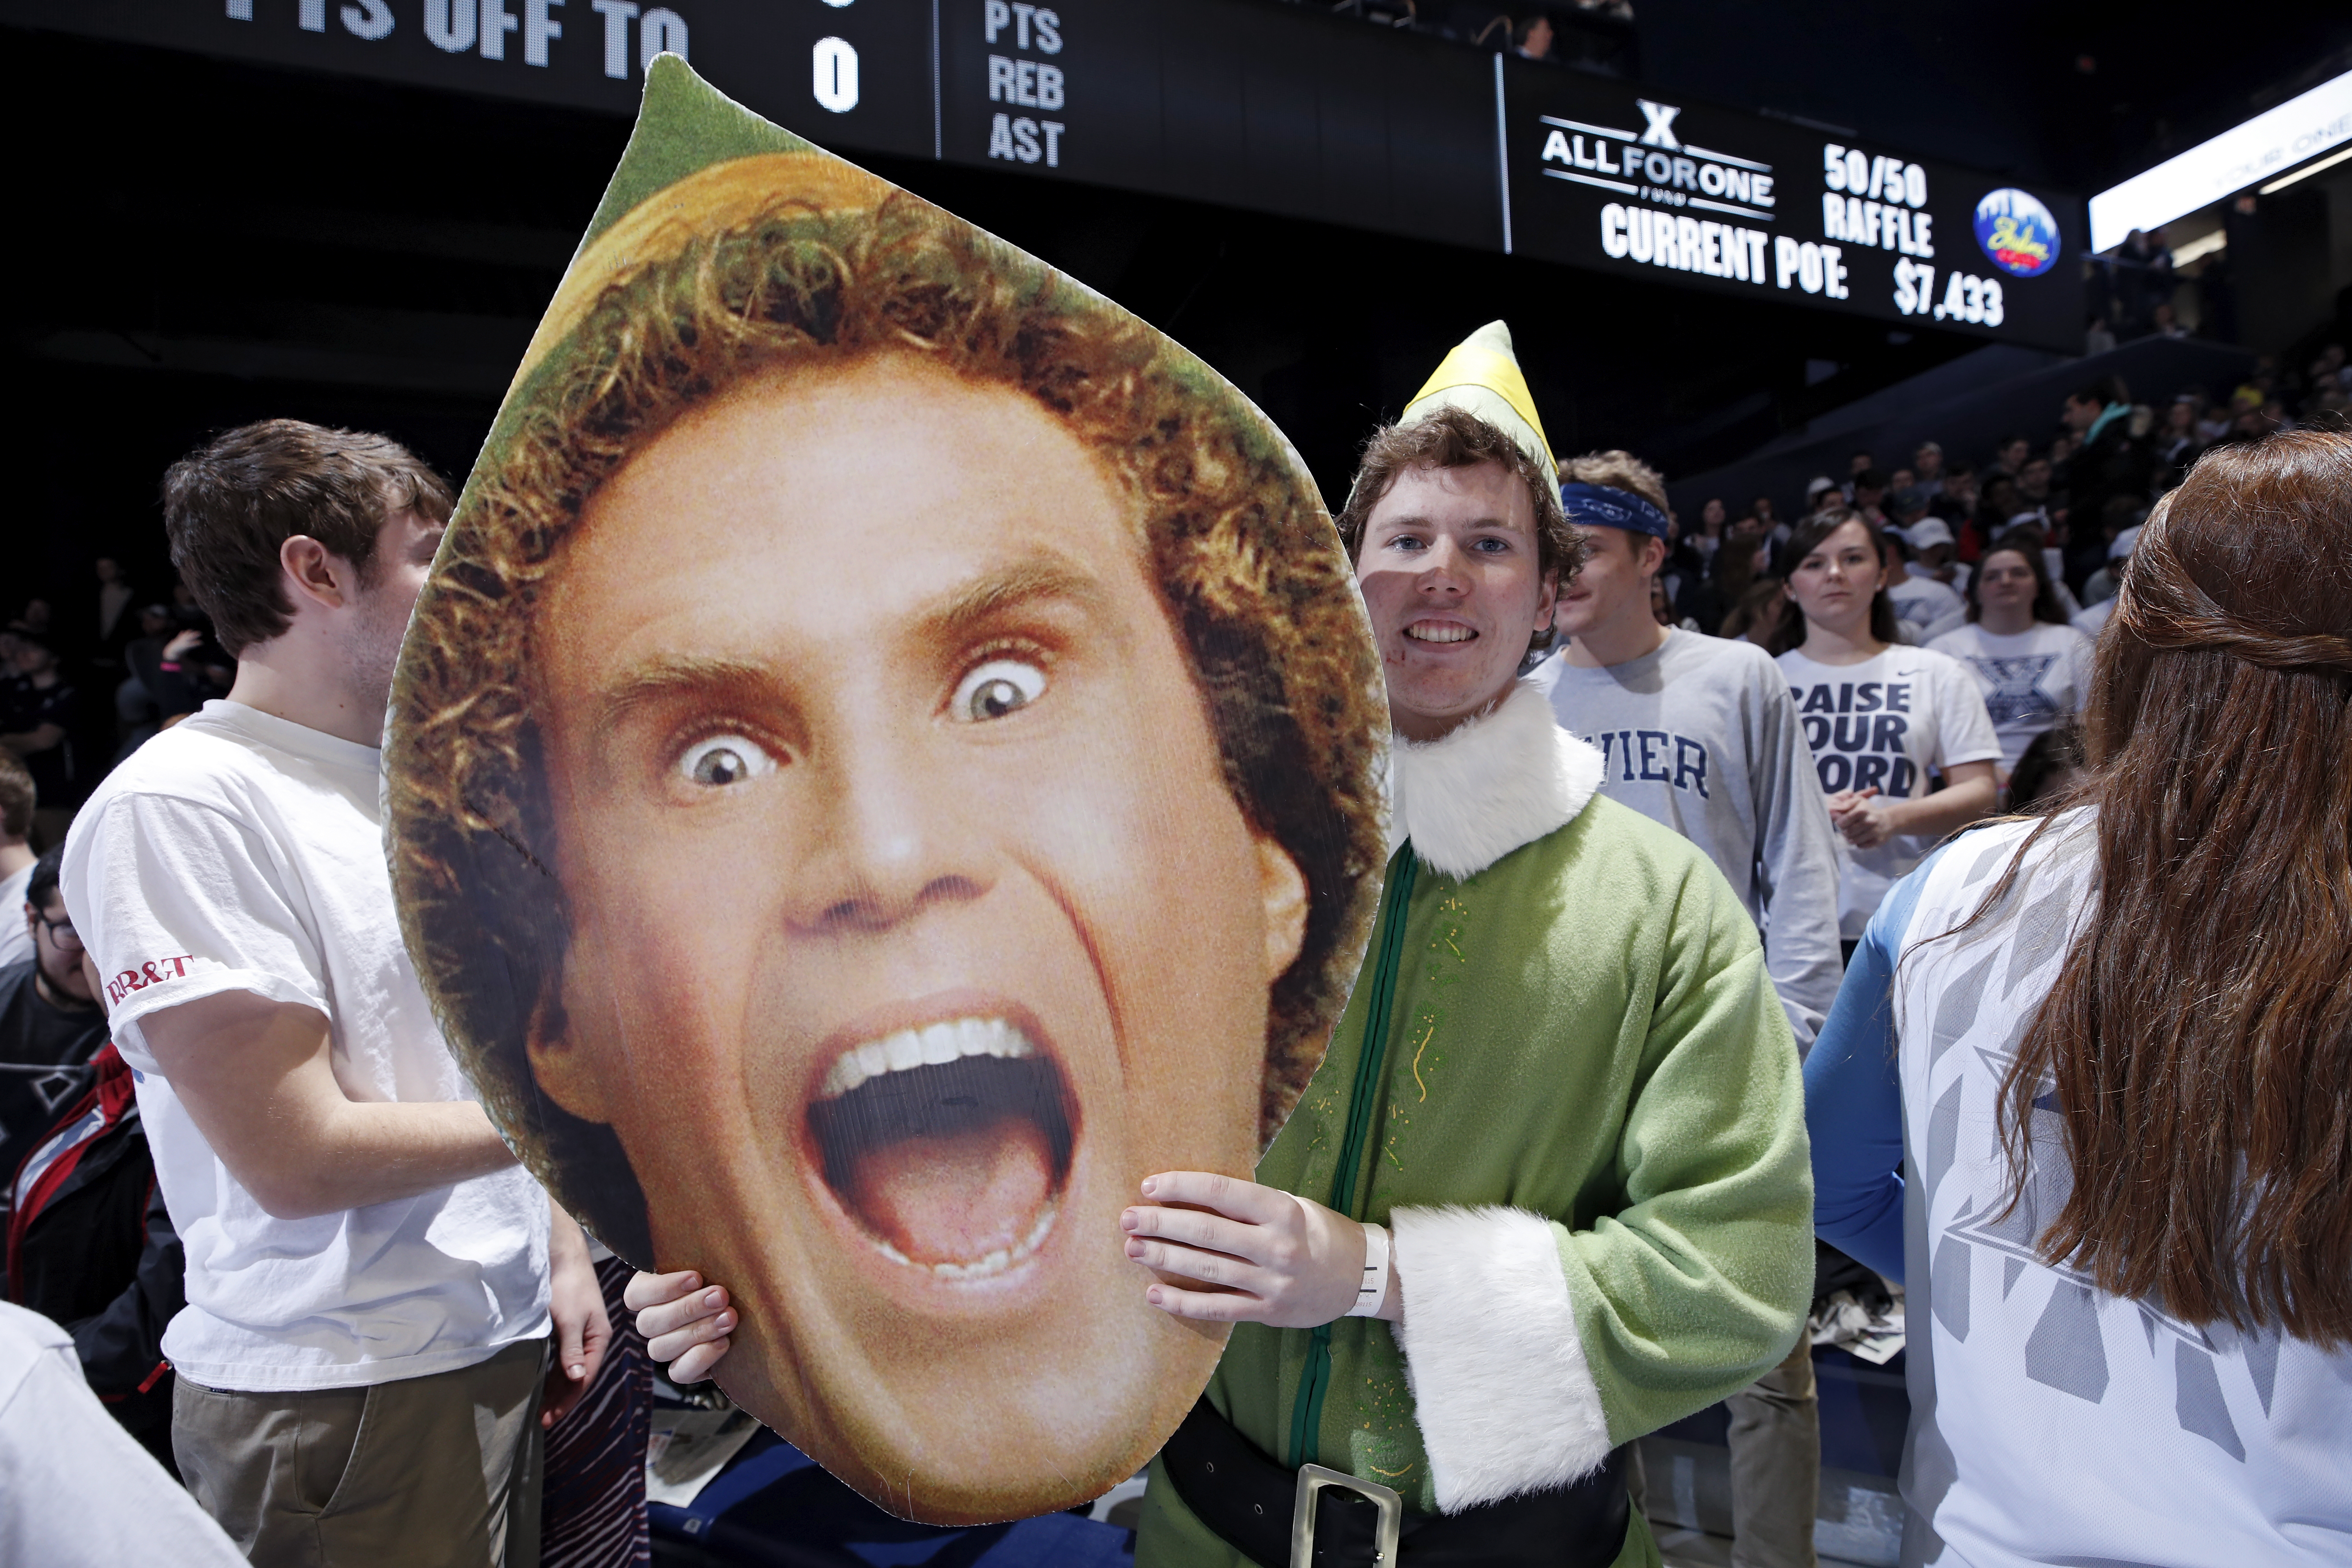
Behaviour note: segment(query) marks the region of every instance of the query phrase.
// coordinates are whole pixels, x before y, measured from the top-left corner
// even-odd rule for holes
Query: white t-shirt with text
[[[1892,645],[1870,659],[1849,665],[1822,665],[1796,649],[1778,657],[1779,667],[1790,683],[1824,794],[1874,787],[1889,800],[1916,799],[1929,793],[1929,779],[1959,763],[1998,760],[2000,746],[1971,674],[1955,659],[1929,650]],[[1840,929],[1843,940],[1858,940],[1891,883],[1911,870],[1936,843],[1931,836],[1897,834],[1873,850],[1854,849],[1841,837]]]
[[[1990,635],[1979,624],[1965,625],[1930,640],[1927,647],[1962,661],[1975,677],[2001,745],[2001,767],[2004,777],[2013,772],[2025,749],[2036,736],[2084,708],[2089,688],[2094,644],[2074,626],[2036,623],[2025,632],[2003,636]]]
[[[68,834],[61,879],[68,908],[102,977],[114,1041],[137,1075],[139,1103],[163,1195],[185,1247],[187,1304],[167,1328],[162,1347],[179,1371],[200,1384],[250,1392],[369,1385],[462,1368],[549,1331],[547,1238],[551,1213],[544,1191],[519,1166],[397,1201],[292,1221],[272,1217],[214,1152],[159,1069],[140,1028],[145,1016],[233,989],[316,1009],[329,1020],[333,1073],[353,1101],[446,1101],[476,1098],[436,1026],[398,930],[383,840],[379,752],[236,703],[217,701],[143,745],[100,784]]]

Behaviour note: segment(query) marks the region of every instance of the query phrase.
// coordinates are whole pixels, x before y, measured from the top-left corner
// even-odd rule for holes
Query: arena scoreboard
[[[1640,85],[1349,21],[1276,0],[0,0],[0,21],[280,65],[630,115],[647,60],[668,48],[749,108],[827,147],[949,162],[1263,211],[2039,346],[2080,347],[2084,218],[2078,200],[1829,131],[1664,95]]]

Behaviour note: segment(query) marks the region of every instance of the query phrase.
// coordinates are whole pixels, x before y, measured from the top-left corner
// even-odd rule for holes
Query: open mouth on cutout
[[[824,1182],[842,1207],[886,1258],[946,1282],[982,1281],[1013,1272],[1045,1243],[1060,1212],[1076,1137],[1064,1072],[1031,1029],[1005,1016],[973,1016],[900,1030],[846,1047],[831,1063],[807,1110],[807,1125]]]

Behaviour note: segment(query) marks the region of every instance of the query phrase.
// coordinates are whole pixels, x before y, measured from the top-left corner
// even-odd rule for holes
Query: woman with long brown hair
[[[1910,1287],[1912,1430],[1904,1468],[1907,1563],[1946,1548],[1969,1568],[2031,1563],[2343,1563],[2352,1553],[2352,437],[2305,430],[2209,453],[2146,525],[2097,657],[2086,723],[2090,775],[2054,815],[1996,823],[1948,844],[1893,889],[1872,923],[1806,1071],[1820,1236]]]

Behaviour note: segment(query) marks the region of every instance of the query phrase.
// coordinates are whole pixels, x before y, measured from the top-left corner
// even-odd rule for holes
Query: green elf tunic
[[[1492,712],[1431,744],[1398,746],[1393,804],[1402,850],[1360,982],[1316,1079],[1258,1168],[1258,1180],[1391,1227],[1405,1321],[1344,1318],[1323,1331],[1238,1325],[1207,1390],[1211,1403],[1263,1451],[1291,1467],[1310,1460],[1395,1488],[1411,1509],[1444,1513],[1579,1479],[1618,1446],[1744,1388],[1784,1358],[1801,1325],[1811,1289],[1811,1182],[1798,1058],[1751,921],[1708,858],[1672,831],[1596,795],[1600,753],[1561,730],[1540,696],[1523,685]],[[1248,1568],[1247,1562],[1193,1517],[1155,1461],[1138,1542],[1139,1568]],[[1339,1171],[1385,949],[1392,979],[1385,1051],[1350,1181]],[[1656,1563],[1656,1546],[1636,1511],[1617,1563]],[[1400,910],[1402,853],[1420,861]]]

